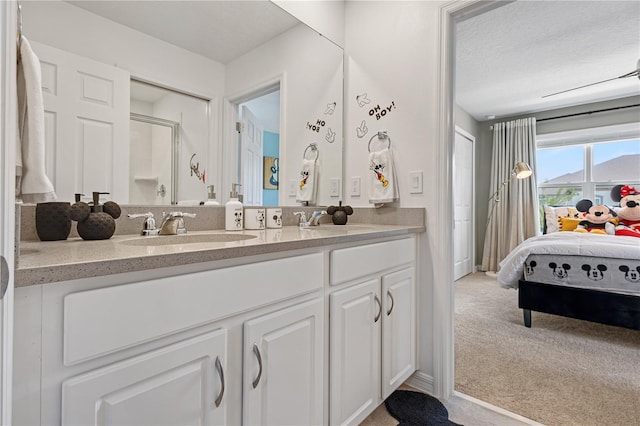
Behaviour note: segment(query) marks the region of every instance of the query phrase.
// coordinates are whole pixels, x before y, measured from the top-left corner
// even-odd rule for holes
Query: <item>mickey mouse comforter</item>
[[[519,279],[541,283],[570,286],[640,296],[640,239],[632,237],[568,232],[559,232],[531,238],[520,244],[500,263],[500,270],[498,274],[498,281],[503,288],[517,288]]]

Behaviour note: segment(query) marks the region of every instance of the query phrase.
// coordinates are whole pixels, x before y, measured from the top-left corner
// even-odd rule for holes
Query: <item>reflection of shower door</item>
[[[176,122],[139,114],[131,113],[130,134],[129,198],[129,204],[177,204],[178,153],[179,145],[180,124]]]
[[[255,116],[246,106],[242,106],[242,152],[243,162],[242,166],[243,174],[243,183],[242,191],[245,205],[262,205],[262,189],[263,167],[263,128]]]

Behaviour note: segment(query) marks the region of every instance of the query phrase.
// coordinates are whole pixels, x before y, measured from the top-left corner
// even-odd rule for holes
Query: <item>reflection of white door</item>
[[[242,156],[243,184],[242,191],[245,205],[262,205],[262,200],[263,155],[263,128],[253,113],[246,106],[242,106]]]
[[[42,86],[45,109],[46,167],[47,175],[52,179],[59,200],[72,201],[75,193],[109,192],[108,199],[128,200],[128,180],[122,177],[122,173],[129,170],[129,118],[130,74],[124,70],[38,43],[32,42],[32,46],[40,59],[42,74]]]
[[[454,281],[473,271],[473,246],[474,242],[473,231],[473,154],[475,137],[456,126],[455,138],[453,176],[454,220]]]

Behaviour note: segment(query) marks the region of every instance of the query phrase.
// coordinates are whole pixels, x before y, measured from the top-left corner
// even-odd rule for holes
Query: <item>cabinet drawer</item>
[[[69,294],[64,299],[64,365],[71,365],[204,324],[252,309],[316,290],[322,288],[324,280],[324,265],[322,252],[300,256],[152,280]]]
[[[376,273],[398,266],[412,263],[415,258],[415,238],[406,238],[398,240],[335,250],[331,252],[330,260],[331,264],[331,285],[339,284],[364,276]]]

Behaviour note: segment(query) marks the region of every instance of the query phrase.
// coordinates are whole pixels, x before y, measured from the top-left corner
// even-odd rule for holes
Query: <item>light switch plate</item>
[[[350,195],[353,197],[359,197],[361,194],[361,179],[358,175],[357,177],[352,177],[351,180],[350,191]]]
[[[419,194],[423,193],[423,171],[410,171],[409,174],[409,188],[410,188],[409,192],[412,194]]]
[[[330,196],[333,197],[339,197],[340,195],[340,178],[333,178],[331,179],[330,180]]]
[[[288,181],[288,196],[291,197],[295,197],[296,195],[296,184],[297,184],[296,180],[293,179]]]

